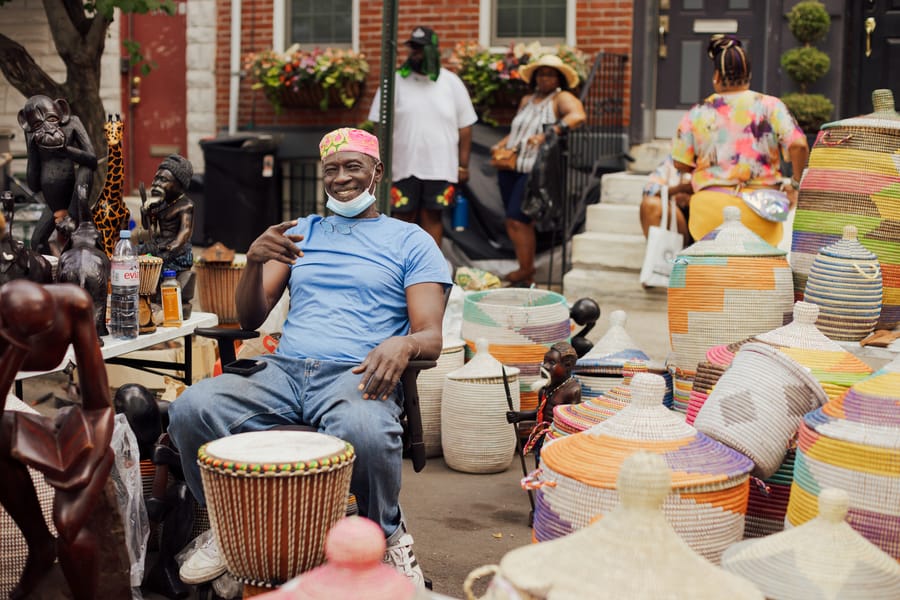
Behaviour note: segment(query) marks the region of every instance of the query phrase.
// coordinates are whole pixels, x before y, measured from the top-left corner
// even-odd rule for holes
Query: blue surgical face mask
[[[372,179],[368,187],[356,197],[351,200],[344,202],[340,201],[327,194],[327,199],[326,207],[338,215],[348,218],[356,217],[370,207],[376,201],[376,197],[369,191],[374,181],[375,173],[373,172]]]

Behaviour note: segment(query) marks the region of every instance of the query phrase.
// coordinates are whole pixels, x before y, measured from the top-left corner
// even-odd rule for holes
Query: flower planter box
[[[313,109],[323,110],[334,109],[348,109],[353,107],[362,95],[363,91],[363,86],[361,82],[347,82],[342,88],[332,87],[326,90],[319,83],[314,83],[303,85],[296,89],[283,89],[278,96],[278,100],[281,106],[288,108]],[[344,96],[352,101],[349,105],[345,104],[341,96],[341,90]]]

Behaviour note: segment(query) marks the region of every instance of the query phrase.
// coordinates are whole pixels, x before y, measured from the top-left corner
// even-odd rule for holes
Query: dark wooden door
[[[660,4],[660,19],[658,37],[660,51],[657,60],[656,106],[657,110],[657,136],[671,137],[680,115],[695,103],[713,92],[712,84],[713,66],[706,53],[709,37],[716,33],[729,33],[737,36],[748,51],[755,74],[753,88],[763,91],[760,84],[764,65],[764,39],[766,28],[765,11],[760,11],[758,0],[662,0]]]
[[[896,103],[900,101],[900,0],[863,0],[855,3],[857,11],[851,18],[851,31],[850,40],[853,45],[853,61],[846,73],[849,88],[854,90],[849,116],[856,114],[866,114],[873,111],[871,95],[873,90],[883,88],[892,89]]]

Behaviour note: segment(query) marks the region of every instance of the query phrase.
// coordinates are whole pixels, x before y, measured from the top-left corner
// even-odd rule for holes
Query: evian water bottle
[[[111,285],[110,308],[110,332],[113,338],[122,339],[133,339],[138,337],[139,325],[139,265],[136,251],[131,242],[131,232],[127,230],[122,230],[111,259]]]

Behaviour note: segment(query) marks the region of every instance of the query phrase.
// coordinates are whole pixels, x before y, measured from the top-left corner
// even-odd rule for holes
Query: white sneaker
[[[210,536],[208,542],[198,548],[191,554],[187,558],[180,568],[179,575],[184,583],[195,585],[215,579],[226,572],[226,565],[218,544],[214,536]]]
[[[410,579],[417,588],[425,589],[425,578],[412,549],[413,538],[406,530],[405,523],[401,521],[400,527],[387,539],[387,548],[383,558],[383,563],[390,565],[402,574]]]

